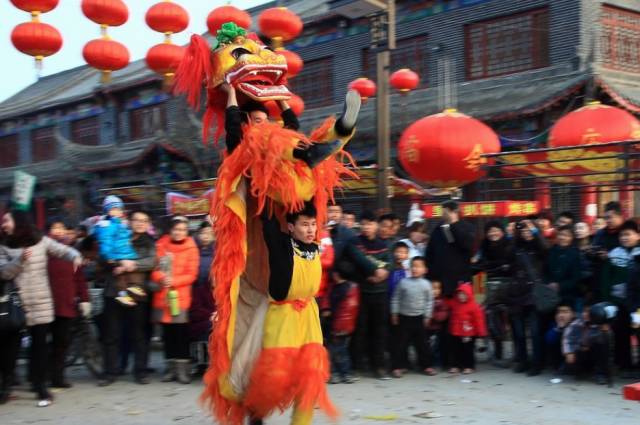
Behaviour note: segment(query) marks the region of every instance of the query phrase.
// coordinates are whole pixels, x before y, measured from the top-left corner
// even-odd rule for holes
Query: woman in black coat
[[[531,221],[525,220],[516,224],[515,245],[513,260],[513,282],[509,285],[508,298],[515,350],[515,363],[514,372],[519,373],[527,371],[529,376],[535,376],[540,374],[542,368],[543,354],[543,341],[538,314],[536,310],[533,293],[534,284],[543,282],[547,245],[541,234]],[[527,329],[532,337],[532,357],[529,357],[527,347]]]
[[[494,359],[499,366],[503,357],[503,340],[505,336],[507,314],[506,316],[508,302],[507,291],[512,279],[512,267],[514,259],[513,245],[506,235],[504,227],[497,221],[490,221],[485,225],[484,232],[485,236],[478,253],[472,261],[474,269],[479,272],[485,272],[487,276],[485,306],[489,331],[494,345]]]

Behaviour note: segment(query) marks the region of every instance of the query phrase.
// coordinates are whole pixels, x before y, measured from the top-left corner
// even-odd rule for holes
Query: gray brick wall
[[[444,55],[451,58],[456,68],[455,73],[459,83],[465,80],[464,26],[471,23],[547,6],[550,14],[549,28],[550,32],[549,42],[551,67],[565,68],[569,69],[578,52],[581,40],[580,29],[581,0],[494,0],[494,1],[431,16],[424,19],[397,25],[397,39],[408,38],[424,34],[428,34],[428,43],[424,48],[429,50],[440,43],[445,49],[439,53],[429,53],[430,59],[428,82],[432,87],[437,81],[437,60]],[[361,34],[311,46],[297,50],[304,60],[309,60],[334,55],[334,102],[339,102],[345,94],[348,83],[362,74],[362,50],[368,46],[369,34]]]

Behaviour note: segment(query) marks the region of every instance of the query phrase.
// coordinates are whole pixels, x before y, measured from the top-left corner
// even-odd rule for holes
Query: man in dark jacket
[[[376,269],[387,272],[378,275],[370,276],[364,273],[360,272],[355,280],[360,286],[361,300],[357,329],[355,337],[355,354],[357,367],[362,368],[367,352],[371,366],[379,379],[390,379],[385,367],[385,359],[384,354],[387,347],[388,309],[388,284],[387,279],[388,271],[392,264],[390,252],[386,242],[378,237],[378,223],[373,213],[366,210],[361,217],[361,224],[362,232],[357,241],[357,248],[374,264]]]
[[[443,222],[433,230],[426,251],[426,256],[429,272],[428,278],[432,281],[440,281],[442,285],[443,297],[448,298],[453,297],[459,282],[470,282],[472,277],[471,260],[473,253],[474,232],[469,224],[460,220],[458,204],[454,201],[447,201],[442,204]]]
[[[559,293],[561,302],[572,307],[572,311],[580,311],[578,301],[580,294],[578,283],[581,277],[580,262],[580,253],[577,247],[573,246],[573,230],[571,226],[561,226],[556,229],[556,243],[549,251],[546,262],[545,273],[546,283],[552,286],[554,290]]]
[[[155,242],[148,232],[151,221],[148,214],[138,211],[131,214],[131,225],[133,233],[131,243],[137,255],[137,260],[123,261],[123,265],[106,272],[105,281],[104,304],[104,333],[103,337],[104,353],[104,375],[99,382],[99,386],[107,386],[114,382],[118,373],[118,354],[123,324],[127,324],[134,352],[134,373],[135,381],[140,384],[148,384],[147,371],[148,346],[147,329],[149,321],[148,296],[137,300],[137,306],[124,306],[116,302],[115,297],[117,296],[116,277],[120,273],[133,271],[145,273],[146,290],[147,294],[154,292],[154,288],[150,281],[149,276],[155,265]]]

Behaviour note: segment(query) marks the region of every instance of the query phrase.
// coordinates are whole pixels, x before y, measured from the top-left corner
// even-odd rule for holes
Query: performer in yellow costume
[[[192,105],[198,108],[203,81],[207,92],[207,108],[203,121],[203,134],[206,142],[210,125],[216,124],[215,140],[221,135],[223,120],[227,133],[227,152],[220,168],[211,213],[217,238],[216,252],[212,268],[217,315],[209,345],[210,366],[205,376],[206,387],[201,399],[209,405],[216,420],[223,425],[241,425],[248,417],[259,422],[273,413],[293,407],[292,423],[298,425],[311,424],[314,408],[318,407],[331,417],[338,415],[326,392],[329,369],[328,356],[323,346],[317,306],[313,297],[319,288],[321,271],[317,244],[317,230],[326,218],[326,208],[343,175],[353,175],[344,164],[352,160],[342,149],[353,134],[360,106],[360,96],[351,90],[339,119],[329,118],[309,136],[297,132],[297,122],[285,101],[291,97],[286,85],[286,60],[260,43],[257,38],[229,22],[218,33],[212,50],[204,38],[195,35],[176,74],[176,92],[185,94]],[[260,108],[248,104],[269,100],[280,102],[287,129],[268,121],[254,119]]]

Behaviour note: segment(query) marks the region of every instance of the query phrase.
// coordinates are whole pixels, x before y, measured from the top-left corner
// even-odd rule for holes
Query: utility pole
[[[371,49],[376,52],[376,81],[378,89],[376,100],[377,132],[377,163],[378,167],[377,182],[377,188],[378,208],[386,209],[390,207],[389,185],[392,170],[390,162],[391,129],[389,88],[390,62],[391,51],[396,48],[395,32],[395,0],[387,0],[383,10],[371,18]]]
[[[377,163],[378,167],[377,182],[378,207],[387,209],[390,205],[389,192],[390,173],[391,169],[390,162],[390,134],[391,128],[390,119],[389,84],[389,73],[391,51],[396,48],[396,17],[395,0],[352,0],[343,2],[333,11],[350,19],[356,19],[368,16],[370,29],[370,45],[369,52],[376,55],[376,78],[377,90],[376,105],[377,127]]]

